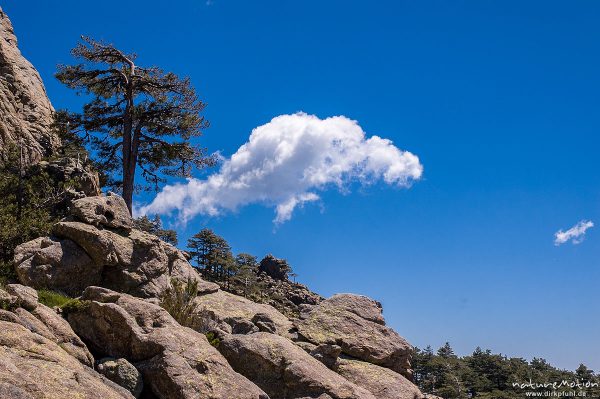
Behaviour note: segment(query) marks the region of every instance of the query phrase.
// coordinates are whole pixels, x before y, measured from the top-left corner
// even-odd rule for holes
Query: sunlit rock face
[[[47,96],[45,88],[38,72],[28,60],[23,57],[18,47],[18,43],[11,22],[0,7],[0,152],[5,151],[10,145],[18,145],[22,150],[23,160],[25,164],[37,163],[45,155],[52,151],[59,143],[59,139],[51,130],[53,108]]]
[[[216,292],[220,288],[215,283],[204,281],[187,261],[184,254],[173,246],[162,241],[154,235],[138,230],[132,229],[132,221],[124,201],[118,196],[110,193],[106,196],[91,197],[75,200],[72,204],[70,221],[61,221],[53,226],[51,236],[38,238],[20,245],[15,250],[15,271],[20,281],[24,284],[38,289],[47,288],[74,296],[80,295],[86,287],[95,285],[146,298],[158,298],[170,286],[173,278],[185,281],[189,279],[196,281],[199,293],[204,294]]]

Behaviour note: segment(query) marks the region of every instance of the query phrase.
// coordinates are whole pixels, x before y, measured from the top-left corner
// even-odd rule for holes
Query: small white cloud
[[[584,240],[586,232],[588,229],[594,226],[593,222],[585,220],[582,220],[572,227],[566,231],[559,230],[554,236],[555,237],[554,244],[558,246],[570,241],[574,244],[579,244]]]
[[[302,113],[275,117],[268,123],[254,129],[249,138],[230,158],[224,159],[218,172],[203,180],[192,178],[186,182],[166,186],[149,205],[140,208],[141,213],[154,214],[165,214],[176,210],[180,219],[185,222],[198,214],[216,216],[226,211],[234,211],[242,206],[257,203],[275,207],[276,216],[273,222],[281,223],[290,219],[294,210],[306,203],[320,200],[318,193],[332,187],[345,191],[353,181],[367,186],[381,180],[390,186],[407,187],[422,176],[423,168],[416,155],[399,149],[390,140],[375,136],[368,138],[356,121],[340,116],[323,119]]]

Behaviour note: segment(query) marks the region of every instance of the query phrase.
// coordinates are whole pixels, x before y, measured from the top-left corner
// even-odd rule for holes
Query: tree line
[[[532,383],[577,382],[583,383],[588,382],[596,386],[583,387],[582,391],[586,393],[585,397],[596,398],[600,397],[600,376],[582,364],[573,372],[559,369],[550,365],[545,359],[538,358],[528,361],[522,358],[510,358],[478,347],[471,355],[460,357],[455,354],[450,344],[446,343],[435,352],[430,346],[422,350],[416,347],[412,361],[415,382],[423,392],[430,393],[448,399],[466,399],[470,398],[493,399],[523,399],[528,391],[544,393],[553,389],[546,387],[537,387],[521,386],[520,384]],[[568,392],[579,391],[577,387],[573,388],[563,385],[556,392]]]

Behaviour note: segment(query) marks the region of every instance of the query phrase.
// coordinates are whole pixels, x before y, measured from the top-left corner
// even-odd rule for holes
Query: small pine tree
[[[155,215],[154,219],[150,219],[145,215],[138,218],[134,219],[134,228],[152,234],[156,236],[162,240],[174,246],[178,245],[177,231],[169,229],[164,229],[162,223],[161,219],[159,215]]]
[[[257,277],[258,262],[255,256],[245,253],[241,253],[236,256],[237,271],[232,280],[234,285],[241,291],[246,298],[251,298],[256,296],[262,291],[262,287]]]
[[[443,358],[451,358],[456,357],[453,350],[450,345],[447,341],[443,346],[438,349],[437,354],[439,356]]]

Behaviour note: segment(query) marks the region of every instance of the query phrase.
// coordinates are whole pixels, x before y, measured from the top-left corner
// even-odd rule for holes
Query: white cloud
[[[423,169],[417,156],[397,148],[390,140],[375,136],[368,138],[358,123],[343,116],[320,119],[313,115],[298,113],[276,117],[268,123],[254,129],[249,138],[229,159],[224,159],[218,172],[203,180],[192,178],[186,182],[166,186],[149,205],[141,207],[141,213],[166,214],[176,210],[180,219],[186,221],[199,214],[215,216],[251,203],[258,203],[275,207],[276,215],[274,222],[281,223],[290,219],[294,210],[306,203],[320,200],[318,192],[334,187],[345,191],[350,183],[357,182],[365,186],[380,181],[392,186],[409,187],[411,182],[421,177]]]
[[[554,244],[557,246],[561,245],[571,240],[572,244],[579,244],[584,240],[586,232],[588,229],[594,226],[594,223],[590,221],[582,220],[572,227],[566,231],[559,230],[554,236],[555,237]]]

